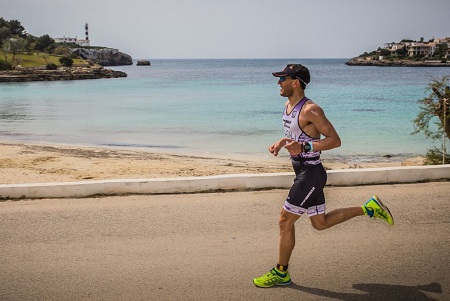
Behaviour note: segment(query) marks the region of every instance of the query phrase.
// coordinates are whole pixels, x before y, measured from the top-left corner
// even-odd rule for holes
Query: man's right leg
[[[295,246],[295,221],[301,216],[287,212],[283,207],[280,215],[279,224],[280,231],[279,246],[279,253],[277,267],[275,267],[268,273],[260,277],[253,279],[254,284],[259,287],[271,287],[277,285],[286,285],[291,283],[290,275],[287,271],[289,261],[292,251]]]
[[[288,212],[283,208],[280,215],[279,224],[280,231],[279,248],[278,264],[282,266],[287,266],[292,252],[295,246],[295,223],[300,216],[292,213]]]

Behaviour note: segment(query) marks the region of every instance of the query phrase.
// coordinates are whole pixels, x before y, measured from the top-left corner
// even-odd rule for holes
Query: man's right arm
[[[270,146],[269,148],[269,152],[273,154],[275,156],[277,156],[281,148],[283,148],[286,144],[286,139],[288,138],[283,138],[278,141]]]

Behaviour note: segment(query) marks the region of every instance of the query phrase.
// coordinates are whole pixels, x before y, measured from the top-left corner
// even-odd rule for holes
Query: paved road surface
[[[302,217],[297,224],[297,243],[290,265],[293,282],[290,286],[265,289],[257,288],[252,284],[252,278],[267,272],[277,262],[278,214],[286,194],[286,190],[226,193],[113,197],[77,199],[29,200],[0,202],[0,300],[284,300],[342,300],[349,301],[372,300],[450,300],[450,182],[416,184],[326,188],[328,210],[345,206],[359,205],[373,193],[377,193],[389,206],[395,217],[396,225],[391,227],[380,221],[359,217],[325,231],[316,231],[311,227],[307,218]]]

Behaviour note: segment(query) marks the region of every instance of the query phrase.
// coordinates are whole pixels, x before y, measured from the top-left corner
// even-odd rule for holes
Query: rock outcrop
[[[83,67],[60,67],[56,70],[48,70],[44,68],[22,68],[11,71],[0,71],[0,82],[17,82],[40,81],[76,80],[89,79],[114,78],[127,77],[127,74],[121,71],[118,71],[107,69],[99,65],[93,65],[95,66]]]
[[[428,61],[401,60],[368,60],[364,58],[360,57],[355,57],[344,64],[351,66],[379,66],[384,67],[382,66],[399,67],[450,67],[450,62]]]
[[[150,61],[146,60],[138,60],[136,65],[139,66],[149,66],[151,65]]]
[[[113,66],[128,65],[132,65],[132,57],[129,55],[121,52],[117,49],[107,48],[71,48],[72,52],[87,60],[88,59],[92,60],[95,63],[104,66]]]

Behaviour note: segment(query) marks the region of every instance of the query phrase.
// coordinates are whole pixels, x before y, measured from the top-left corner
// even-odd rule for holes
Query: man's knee
[[[283,211],[280,216],[279,219],[279,224],[280,230],[285,230],[292,229],[294,226],[295,221],[299,218],[298,217],[288,214],[284,211]]]
[[[287,217],[282,214],[281,214],[279,218],[279,225],[280,229],[284,228],[286,226],[287,218]]]
[[[327,229],[327,226],[325,224],[317,223],[313,223],[312,225],[314,229],[319,230],[319,231]]]
[[[313,218],[310,218],[311,224],[312,225],[314,229],[319,230],[319,231],[327,229],[328,227],[326,220],[320,216],[317,216]]]

